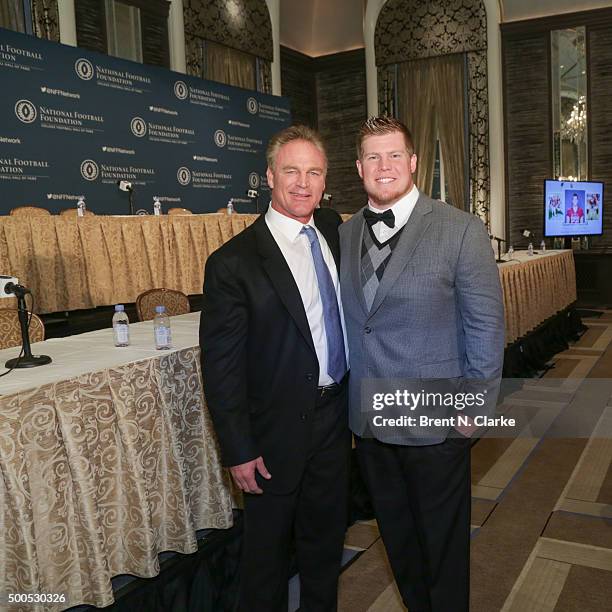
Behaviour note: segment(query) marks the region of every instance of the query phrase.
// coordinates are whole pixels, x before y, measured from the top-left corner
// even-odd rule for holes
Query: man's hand
[[[454,429],[459,432],[462,436],[467,438],[471,438],[474,433],[478,428],[474,423],[472,419],[468,415],[467,418],[469,420],[469,424],[458,424],[454,426]]]
[[[245,463],[230,467],[231,474],[237,486],[246,493],[250,493],[259,494],[263,493],[262,489],[258,486],[255,477],[256,469],[262,477],[268,480],[272,477],[267,469],[261,456],[255,459]]]

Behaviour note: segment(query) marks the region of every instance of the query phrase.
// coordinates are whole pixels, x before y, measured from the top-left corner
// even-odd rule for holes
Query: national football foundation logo
[[[94,75],[94,68],[92,63],[88,60],[84,58],[79,58],[75,63],[75,70],[78,77],[83,80],[91,80]]]
[[[217,146],[221,148],[223,148],[226,144],[227,140],[226,133],[222,130],[217,130],[214,134],[214,141]]]
[[[180,185],[187,186],[191,181],[191,173],[189,169],[185,167],[180,167],[177,172],[177,179]]]
[[[132,132],[135,136],[140,138],[145,136],[147,132],[147,125],[145,121],[140,117],[134,117],[130,123],[130,127]]]
[[[174,87],[174,92],[177,98],[183,100],[187,98],[188,92],[188,88],[185,82],[181,81],[176,81]]]
[[[36,120],[37,116],[37,110],[35,106],[31,101],[24,99],[17,101],[14,108],[17,118],[22,122],[28,124],[32,123]]]
[[[94,161],[90,159],[86,159],[81,163],[80,170],[82,176],[85,180],[90,181],[94,181],[98,178],[99,174],[99,169],[98,164]]]
[[[258,111],[258,104],[254,97],[249,97],[247,100],[247,109],[250,114],[256,114]]]
[[[260,183],[260,179],[258,173],[252,171],[249,175],[249,185],[252,189],[256,189],[259,187]]]

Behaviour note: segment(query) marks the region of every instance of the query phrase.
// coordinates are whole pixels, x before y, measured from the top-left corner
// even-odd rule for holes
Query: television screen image
[[[545,180],[544,189],[544,232],[546,237],[600,235],[603,231],[603,198],[604,184],[599,182]]]

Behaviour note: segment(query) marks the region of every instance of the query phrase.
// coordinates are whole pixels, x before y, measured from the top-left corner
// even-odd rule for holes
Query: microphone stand
[[[501,243],[507,241],[503,239],[492,235],[489,237],[497,242],[497,247],[498,255],[496,261],[498,263],[502,263],[506,261],[502,259],[501,252]]]
[[[9,292],[14,294],[17,298],[18,302],[18,317],[20,325],[22,340],[22,356],[8,360],[5,365],[9,369],[38,367],[52,362],[52,359],[46,355],[42,355],[36,356],[32,355],[28,329],[28,313],[25,298],[25,294],[28,292],[26,288],[20,285],[12,284]]]
[[[130,212],[130,215],[135,215],[134,200],[134,191],[133,187],[132,187],[128,189],[128,196]]]

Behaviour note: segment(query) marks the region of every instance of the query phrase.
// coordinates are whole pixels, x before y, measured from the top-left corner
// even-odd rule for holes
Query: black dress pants
[[[262,495],[244,494],[244,537],[241,569],[240,612],[286,612],[288,604],[288,586],[291,545],[294,540],[300,581],[300,612],[334,612],[337,608],[337,587],[348,514],[348,483],[351,440],[347,419],[347,396],[345,383],[338,395],[322,398],[310,414],[313,420],[310,450],[298,488],[289,494],[278,495],[265,492],[265,481],[261,481]]]
[[[470,458],[470,440],[465,438],[448,438],[444,443],[427,446],[402,446],[387,444],[370,438],[356,438],[357,455],[362,472],[370,493],[379,527],[399,591],[407,608],[412,612],[469,612],[469,564],[471,497]]]

